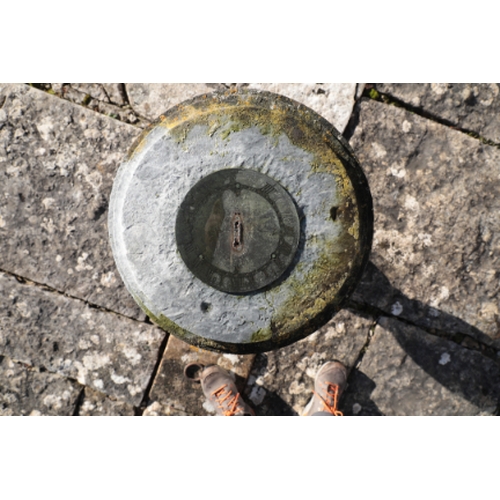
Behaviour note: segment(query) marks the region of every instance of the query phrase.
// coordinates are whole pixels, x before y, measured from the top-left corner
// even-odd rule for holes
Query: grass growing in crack
[[[91,100],[91,98],[90,94],[86,94],[83,99],[82,101],[82,105],[87,107]]]

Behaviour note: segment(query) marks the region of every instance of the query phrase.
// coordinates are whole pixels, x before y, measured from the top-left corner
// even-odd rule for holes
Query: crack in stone
[[[136,318],[130,317],[124,314],[87,301],[86,300],[69,294],[51,287],[45,284],[36,282],[30,279],[24,277],[15,273],[0,268],[0,272],[15,278],[19,283],[29,286],[34,286],[48,292],[54,293],[65,297],[70,299],[75,300],[82,302],[90,308],[99,310],[99,311],[118,315],[127,319],[138,322],[143,323],[147,323],[147,321],[140,320]]]
[[[108,93],[102,85],[101,86],[105,94],[108,98],[109,102],[103,101],[95,98],[90,95],[75,88],[71,87],[71,84],[64,84],[61,92],[55,92],[52,87],[52,84],[48,83],[37,84],[35,83],[28,83],[28,85],[56,97],[64,100],[73,104],[95,112],[112,119],[115,119],[123,123],[142,129],[149,125],[150,120],[138,114],[132,107],[129,101],[125,88],[125,84],[119,84],[124,87],[123,94],[120,86],[120,93],[126,104],[121,106],[112,102]],[[119,111],[124,112],[128,112],[132,114],[136,120],[135,122],[121,118]],[[67,96],[69,89],[74,93],[82,97],[82,102],[77,102]],[[116,113],[105,112],[99,109],[98,103],[106,106],[112,110],[116,110]]]
[[[79,416],[80,409],[83,403],[84,398],[85,394],[85,386],[82,386],[81,390],[77,398],[72,416]]]
[[[361,364],[363,358],[369,347],[372,338],[374,334],[375,328],[379,320],[375,320],[370,327],[367,336],[367,338],[365,343],[361,349],[359,354],[354,364],[353,365],[353,369],[349,375],[348,379],[353,371],[353,370],[357,370]]]
[[[124,83],[119,83],[119,91],[122,98],[126,104],[126,105],[130,106],[130,107],[133,111],[135,114],[135,110],[133,110],[131,105],[130,100],[128,96],[128,93],[126,89],[126,84]]]
[[[446,119],[438,117],[430,112],[401,100],[389,94],[376,90],[374,84],[366,84],[362,97],[374,100],[382,103],[399,107],[434,122],[465,134],[479,141],[484,144],[500,149],[500,144],[490,140],[471,130],[463,128]]]
[[[498,353],[495,349],[485,344],[471,336],[465,333],[457,333],[451,334],[443,330],[435,328],[426,328],[425,326],[417,324],[403,317],[390,314],[383,310],[371,305],[363,304],[350,300],[348,306],[353,311],[377,317],[376,324],[378,324],[380,318],[383,317],[396,319],[401,322],[414,327],[418,328],[427,333],[453,342],[462,348],[477,352],[489,358],[497,364],[500,364]],[[367,345],[362,348],[362,350],[364,356],[363,348],[366,352]],[[463,344],[465,340],[469,345]],[[476,348],[474,344],[478,344]]]
[[[105,87],[101,83],[101,88],[105,95],[108,100],[108,103],[112,103],[110,96],[107,91]]]
[[[21,366],[26,370],[31,371],[36,371],[40,373],[50,373],[81,387],[81,389],[75,402],[75,406],[73,410],[72,416],[76,417],[80,416],[80,410],[85,400],[85,389],[87,388],[102,395],[107,399],[111,401],[120,401],[115,398],[95,388],[85,384],[81,384],[77,379],[63,375],[56,371],[50,370],[41,364],[31,365],[15,358],[9,356],[8,359]],[[161,360],[166,347],[167,341],[169,335],[167,334],[161,345],[158,359],[155,364],[155,368],[151,376],[151,380],[146,389],[140,407],[133,406],[135,416],[142,416],[146,406],[143,407],[143,402],[146,401]],[[1,355],[0,353],[0,365],[7,356]],[[17,280],[17,276],[13,275]]]
[[[151,390],[157,375],[158,375],[160,365],[164,355],[170,335],[167,331],[163,339],[158,352],[158,357],[151,373],[151,375],[143,395],[143,397],[139,407],[134,407],[134,411],[136,416],[142,416],[142,415],[148,404],[150,402],[149,397]]]

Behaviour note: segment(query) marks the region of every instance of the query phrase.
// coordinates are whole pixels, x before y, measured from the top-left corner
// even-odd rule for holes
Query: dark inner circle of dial
[[[176,241],[181,257],[191,272],[203,282],[221,291],[232,293],[244,293],[258,290],[277,280],[291,264],[297,250],[300,236],[300,223],[295,205],[289,193],[278,183],[267,175],[249,169],[227,169],[212,173],[200,180],[187,194],[179,208],[176,221]]]

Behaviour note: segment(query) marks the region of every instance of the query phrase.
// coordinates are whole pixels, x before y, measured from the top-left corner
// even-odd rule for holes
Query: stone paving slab
[[[73,414],[77,400],[82,389],[79,384],[66,378],[13,360],[4,356],[0,356],[0,416],[14,416],[69,415]]]
[[[454,130],[399,108],[363,98],[357,109],[357,124],[350,142],[367,175],[374,201],[375,229],[371,265],[353,298],[359,303],[376,307],[389,314],[410,320],[426,328],[430,326],[452,333],[469,335],[498,349],[500,345],[499,291],[500,283],[500,150]]]
[[[48,84],[36,84],[38,88],[58,97],[121,121],[125,123],[129,123],[142,128],[147,127],[147,122],[136,115],[129,105],[124,84],[118,83],[111,84],[73,83],[52,83]]]
[[[112,184],[117,168],[140,129],[117,121],[38,90],[24,85],[0,85],[0,269],[16,274],[103,307],[137,318],[145,317],[126,290],[118,274],[112,257],[107,230],[107,207]]]
[[[30,365],[44,368],[51,372],[75,379],[83,385],[88,385],[104,393],[136,406],[140,404],[156,363],[165,333],[155,326],[126,318],[120,315],[103,311],[90,307],[83,302],[28,284],[19,283],[14,277],[0,273],[0,355],[5,355]]]
[[[341,403],[346,415],[495,415],[500,407],[500,365],[477,352],[459,346],[455,343],[429,334],[418,328],[404,323],[394,318],[382,318],[376,328],[373,337],[358,369],[353,371],[349,380],[350,384]]]
[[[450,84],[444,83],[410,84],[376,84],[376,89],[424,111],[436,117],[449,122],[457,127],[474,132],[498,144],[500,143],[500,88],[498,83],[487,84],[467,83]]]
[[[157,377],[156,377],[150,393],[150,399],[161,404],[159,408],[148,405],[150,415],[154,413],[164,415],[184,413],[194,415],[205,415],[209,413],[214,413],[214,409],[205,401],[199,382],[195,382],[184,377],[184,369],[187,364],[196,363],[205,366],[216,364],[227,370],[234,376],[237,387],[242,391],[249,374],[255,355],[221,354],[209,351],[187,344],[171,334],[168,340],[167,346],[160,365]]]
[[[78,411],[78,416],[134,416],[135,414],[134,407],[126,402],[113,400],[103,394],[88,387],[85,387],[82,401]]]
[[[137,114],[151,121],[153,121],[170,108],[186,100],[201,94],[210,93],[217,89],[223,89],[222,84],[187,83],[183,84],[162,83],[160,84],[138,83],[126,84],[127,94],[133,109]]]
[[[280,94],[295,100],[309,107],[321,115],[331,123],[342,133],[344,130],[350,118],[354,104],[356,95],[356,84],[350,83],[256,83],[249,84],[249,88],[264,90]]]
[[[245,391],[246,398],[255,409],[257,415],[299,415],[311,398],[316,374],[323,363],[333,360],[341,361],[350,369],[354,366],[367,340],[374,320],[362,317],[344,308],[329,323],[308,337],[285,348],[257,355]]]
[[[176,409],[172,406],[164,405],[156,401],[154,401],[149,404],[144,410],[142,416],[192,416],[187,413],[181,410]]]
[[[344,130],[351,115],[356,95],[356,84],[334,84],[330,83],[316,84],[299,83],[281,84],[251,83],[253,84],[127,84],[126,87],[131,106],[137,114],[151,121],[155,119],[169,108],[197,95],[213,92],[215,90],[225,90],[227,86],[234,85],[269,91],[284,95],[310,107],[328,120],[340,131]]]
[[[125,105],[126,103],[120,90],[120,84],[111,84],[89,83],[72,83],[70,88],[77,90],[85,95],[87,95],[93,99],[104,102],[115,104],[121,106]],[[51,86],[55,91],[54,85]],[[61,89],[61,93],[65,90]]]
[[[319,332],[282,350],[257,356],[244,393],[259,415],[297,415],[310,399],[315,373],[324,361],[338,358],[351,368],[362,360],[349,376],[350,385],[340,407],[347,414],[498,414],[499,380],[496,350],[500,348],[498,303],[500,234],[498,225],[499,151],[466,135],[393,106],[364,99],[356,106],[349,132],[352,144],[369,178],[375,204],[376,230],[372,259],[350,305],[363,313],[343,310]],[[165,334],[156,327],[92,307],[83,300],[132,317],[145,319],[118,278],[110,252],[106,226],[108,197],[115,171],[139,130],[62,99],[22,85],[0,85],[0,268],[48,286],[44,287],[0,273],[0,407],[5,414],[131,415],[142,401]],[[210,414],[199,385],[184,380],[179,373],[192,356],[189,346],[168,350],[178,340],[172,336],[143,415]],[[121,106],[119,89],[105,85],[71,84],[76,100],[89,95],[103,113]],[[218,363],[241,370],[237,381],[242,385],[251,365],[212,354]],[[495,99],[488,107],[477,101],[470,113],[484,109],[484,122],[495,123]],[[150,96],[136,100],[140,110],[150,99],[151,120],[159,101]],[[305,93],[321,104],[325,88],[314,86]],[[374,319],[382,313],[402,319],[382,319],[373,334]],[[177,363],[177,374],[168,372]],[[179,102],[190,95],[178,95]],[[424,110],[432,114],[424,100]]]

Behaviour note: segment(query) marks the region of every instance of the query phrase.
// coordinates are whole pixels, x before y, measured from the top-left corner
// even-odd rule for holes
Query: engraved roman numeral
[[[193,241],[191,239],[191,241],[184,245],[185,252],[189,254],[195,253],[196,249]]]
[[[193,258],[193,261],[190,267],[192,271],[198,271],[203,265],[205,263],[203,258],[197,258],[195,261]]]
[[[253,275],[248,275],[243,278],[243,282],[246,287],[252,287],[252,289],[255,285],[255,279]]]
[[[234,290],[239,290],[241,289],[243,284],[243,280],[242,277],[238,276],[233,276],[231,279],[231,285]]]
[[[221,279],[221,277],[217,272],[212,270],[209,274],[209,279],[210,283],[215,284],[219,284]]]
[[[282,254],[289,255],[291,252],[292,254],[292,246],[285,241],[283,240],[281,240],[278,247],[280,253]]]
[[[283,223],[286,225],[293,225],[295,221],[295,220],[292,214],[286,212],[282,212]]]
[[[294,239],[295,235],[295,232],[293,228],[286,226],[282,226],[281,231],[282,236],[283,238],[286,237]]]
[[[268,183],[266,183],[266,185],[261,188],[258,189],[258,192],[263,195],[265,196],[268,195],[275,190],[274,186]]]

